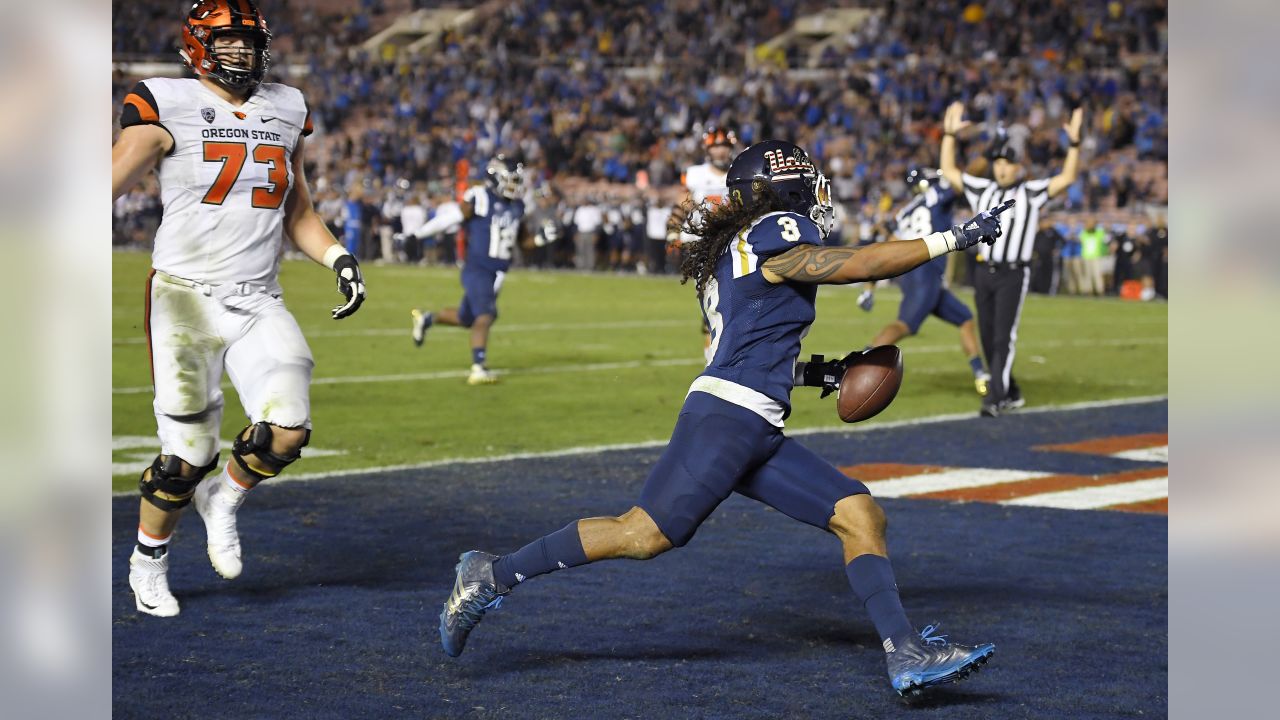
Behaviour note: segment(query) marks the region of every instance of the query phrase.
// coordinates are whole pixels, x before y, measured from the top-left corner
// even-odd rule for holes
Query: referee
[[[956,134],[970,124],[964,120],[964,105],[958,102],[948,107],[944,116],[940,163],[941,173],[953,187],[961,187],[975,214],[987,211],[1009,200],[1016,202],[1007,218],[1006,229],[989,249],[983,248],[975,275],[975,298],[981,342],[992,378],[980,412],[983,417],[996,417],[1002,412],[1023,406],[1025,401],[1012,373],[1019,320],[1030,280],[1030,264],[1039,223],[1040,211],[1049,199],[1063,192],[1076,180],[1083,114],[1080,108],[1073,110],[1069,123],[1064,127],[1070,144],[1062,172],[1052,177],[1027,180],[1015,148],[1007,141],[996,144],[989,153],[994,180],[980,178],[961,172],[956,163]]]

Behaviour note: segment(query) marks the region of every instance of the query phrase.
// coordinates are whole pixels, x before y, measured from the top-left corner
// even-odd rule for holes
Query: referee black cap
[[[995,141],[988,150],[987,155],[989,161],[993,162],[998,159],[1004,159],[1015,164],[1020,162],[1019,156],[1017,150],[1011,141],[1007,139]]]

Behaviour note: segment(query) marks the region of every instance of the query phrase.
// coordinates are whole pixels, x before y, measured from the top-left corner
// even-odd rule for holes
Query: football
[[[878,346],[867,351],[853,364],[847,368],[841,380],[837,395],[837,411],[843,421],[851,423],[866,420],[880,413],[893,401],[901,384],[903,375],[902,352],[896,345]]]

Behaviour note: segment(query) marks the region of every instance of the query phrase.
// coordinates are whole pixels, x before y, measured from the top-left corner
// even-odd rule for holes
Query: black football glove
[[[344,254],[335,261],[333,268],[337,276],[337,289],[346,298],[346,302],[332,310],[332,317],[336,320],[345,318],[355,313],[365,300],[366,294],[365,284],[359,267],[354,257],[348,254]]]
[[[964,250],[980,242],[993,244],[1001,233],[999,215],[1010,208],[1015,204],[1015,200],[1010,200],[992,209],[981,213],[960,225],[952,226],[951,231],[955,240],[955,250]]]
[[[863,351],[855,351],[846,355],[843,359],[826,361],[823,355],[813,354],[809,362],[797,362],[795,376],[795,385],[818,387],[823,389],[820,398],[824,398],[837,390],[847,368],[854,363],[863,355]]]

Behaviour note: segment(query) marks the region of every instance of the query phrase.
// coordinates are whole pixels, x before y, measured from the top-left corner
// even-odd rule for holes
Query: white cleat
[[[237,493],[225,487],[222,475],[206,478],[197,488],[193,498],[193,504],[204,522],[208,541],[207,548],[209,558],[214,569],[222,578],[230,580],[239,576],[242,570],[241,549],[236,523],[236,512],[245,499],[246,493]]]
[[[472,364],[470,373],[466,382],[470,385],[496,384],[499,380],[497,375],[482,365],[476,364]]]
[[[178,615],[180,611],[179,603],[170,591],[167,580],[168,560],[167,553],[159,558],[152,558],[142,553],[135,547],[130,558],[129,584],[135,596],[136,607],[139,612],[161,617],[170,617]]]
[[[411,336],[416,346],[421,347],[425,339],[425,333],[432,323],[433,313],[424,313],[417,308],[411,309],[411,315],[413,322],[411,330]]]

